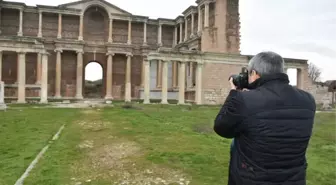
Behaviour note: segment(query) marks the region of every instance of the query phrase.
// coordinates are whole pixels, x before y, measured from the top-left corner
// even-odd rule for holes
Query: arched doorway
[[[95,61],[90,61],[85,67],[85,75],[84,94],[84,98],[99,98],[99,99],[103,98],[103,91],[104,87],[103,78],[103,67],[99,63]]]

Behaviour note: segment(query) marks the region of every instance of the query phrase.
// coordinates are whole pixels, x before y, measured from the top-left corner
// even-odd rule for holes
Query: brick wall
[[[13,52],[3,52],[2,65],[2,81],[6,84],[13,84],[16,82],[17,78],[17,53]]]
[[[79,33],[79,16],[69,15],[62,15],[62,38],[67,39],[78,39]]]
[[[128,21],[114,20],[113,23],[113,42],[120,43],[127,43],[128,37]]]
[[[17,35],[17,33],[19,30],[19,10],[11,9],[2,9],[1,12],[1,27],[2,35],[8,35],[12,36]],[[25,14],[24,15],[25,17]]]
[[[42,34],[44,38],[56,39],[55,38],[57,37],[58,27],[58,14],[47,13],[43,13],[42,24]],[[38,23],[38,20],[37,21]]]
[[[240,47],[240,32],[239,9],[239,1],[235,0],[227,0],[227,39],[226,37],[228,48],[228,52],[231,53],[239,53]]]
[[[164,25],[162,27],[162,43],[164,47],[172,47],[174,36],[174,29],[176,29],[172,26]]]
[[[97,11],[95,6],[87,10],[84,15],[84,23],[83,36],[84,40],[93,41],[105,41],[105,43],[108,39],[109,27],[109,18],[107,13],[101,8],[97,8]]]
[[[63,51],[61,57],[62,64],[61,65],[61,89],[61,93],[62,97],[74,97],[76,94],[76,81],[77,55],[75,52],[71,51]]]
[[[24,12],[23,21],[23,35],[27,36],[31,36],[36,37],[38,33],[39,15],[38,13],[28,12]]]

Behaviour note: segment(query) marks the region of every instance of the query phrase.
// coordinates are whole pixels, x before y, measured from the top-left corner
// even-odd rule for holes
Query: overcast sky
[[[274,51],[286,57],[307,59],[322,69],[322,80],[336,79],[336,0],[240,0],[241,38],[241,48],[242,54],[255,54],[261,51],[268,50]],[[156,18],[160,17],[167,18],[175,18],[191,5],[195,5],[195,0],[107,0],[111,3],[133,14],[148,16],[151,18]],[[24,2],[28,5],[34,5],[38,4],[47,5],[55,5],[72,2],[68,0],[47,1],[43,0],[11,0],[13,1]]]

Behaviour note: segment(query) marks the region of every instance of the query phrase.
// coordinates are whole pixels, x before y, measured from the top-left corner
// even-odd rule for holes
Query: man
[[[238,91],[230,78],[231,90],[224,104],[215,120],[214,129],[217,134],[226,138],[234,138],[229,169],[229,185],[306,185],[306,172],[307,164],[305,155],[312,131],[316,107],[314,98],[308,93],[291,86],[288,77],[284,72],[284,59],[279,55],[272,52],[262,52],[253,57],[248,64],[249,82],[249,86],[248,90]]]

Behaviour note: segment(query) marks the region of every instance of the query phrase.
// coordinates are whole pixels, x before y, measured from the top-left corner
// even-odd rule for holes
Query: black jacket
[[[214,130],[219,135],[226,138],[234,138],[234,145],[230,162],[229,173],[229,185],[306,185],[306,172],[307,164],[305,154],[312,132],[316,107],[314,98],[308,93],[291,86],[286,74],[274,74],[272,75],[264,76],[251,84],[250,91],[242,91],[231,90],[223,106],[215,120]]]

